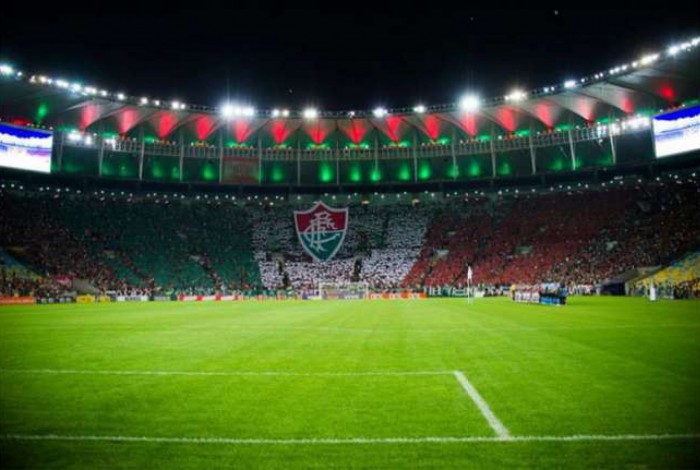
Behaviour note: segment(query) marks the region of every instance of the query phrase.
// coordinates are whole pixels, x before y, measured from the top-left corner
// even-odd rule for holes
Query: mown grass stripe
[[[156,370],[87,370],[65,369],[0,369],[0,373],[38,374],[93,375],[138,376],[228,376],[283,376],[306,377],[341,377],[345,376],[352,377],[393,376],[428,376],[453,375],[453,371],[369,371],[347,372],[304,372],[282,371],[178,371]]]

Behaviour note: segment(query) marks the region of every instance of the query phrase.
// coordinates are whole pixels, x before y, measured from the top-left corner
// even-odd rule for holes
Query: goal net
[[[325,300],[335,300],[340,299],[351,300],[368,298],[369,289],[367,283],[361,282],[352,282],[350,283],[323,283],[319,285],[319,293],[321,298]]]

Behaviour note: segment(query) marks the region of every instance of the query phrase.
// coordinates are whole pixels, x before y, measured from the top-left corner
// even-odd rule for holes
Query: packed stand
[[[614,188],[592,191],[572,191],[504,198],[483,198],[441,208],[432,222],[419,258],[405,279],[403,284],[433,286],[467,284],[467,266],[473,266],[474,282],[491,285],[556,281],[572,286],[580,286],[577,291],[590,292],[593,287],[631,269],[668,263],[700,244],[700,215],[697,210],[698,188],[693,184],[660,185],[631,188]]]
[[[292,207],[267,207],[254,210],[252,218],[254,222],[253,239],[255,257],[258,263],[263,285],[272,288],[284,287],[303,288],[317,287],[321,284],[340,284],[352,282],[363,282],[378,289],[386,289],[398,287],[418,256],[429,217],[427,211],[407,205],[383,205],[371,207],[364,205],[352,205],[349,211],[349,222],[344,242],[333,260],[322,263],[313,262],[303,250],[297,238],[294,223]]]
[[[332,260],[316,264],[303,250],[295,232],[292,205],[238,205],[230,202],[159,195],[120,196],[99,191],[86,194],[27,191],[0,191],[0,255],[11,253],[41,278],[64,276],[88,281],[101,292],[214,294],[257,288],[314,288],[321,284],[362,283],[378,290],[466,285],[469,266],[481,288],[519,283],[533,284],[554,281],[566,284],[571,292],[592,293],[602,283],[637,268],[666,265],[700,246],[700,215],[697,210],[698,188],[695,184],[661,183],[516,195],[458,198],[418,205],[400,204],[350,205],[346,241]],[[5,290],[28,291],[35,287],[5,266]],[[695,285],[692,277],[671,280],[692,293]]]

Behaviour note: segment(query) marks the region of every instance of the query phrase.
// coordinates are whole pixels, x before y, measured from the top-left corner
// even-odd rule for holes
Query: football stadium
[[[6,61],[0,71],[0,468],[698,468],[700,459],[700,37],[689,37],[577,76],[489,97],[470,92],[448,104],[360,110],[325,110],[315,106],[259,109],[242,100],[228,100],[214,107],[120,91],[80,78]]]

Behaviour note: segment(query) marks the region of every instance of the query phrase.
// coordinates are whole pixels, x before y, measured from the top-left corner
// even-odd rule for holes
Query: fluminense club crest
[[[332,259],[340,248],[346,235],[348,219],[348,209],[333,209],[322,202],[318,203],[307,211],[294,211],[295,226],[299,240],[303,248],[315,261],[323,262]]]

